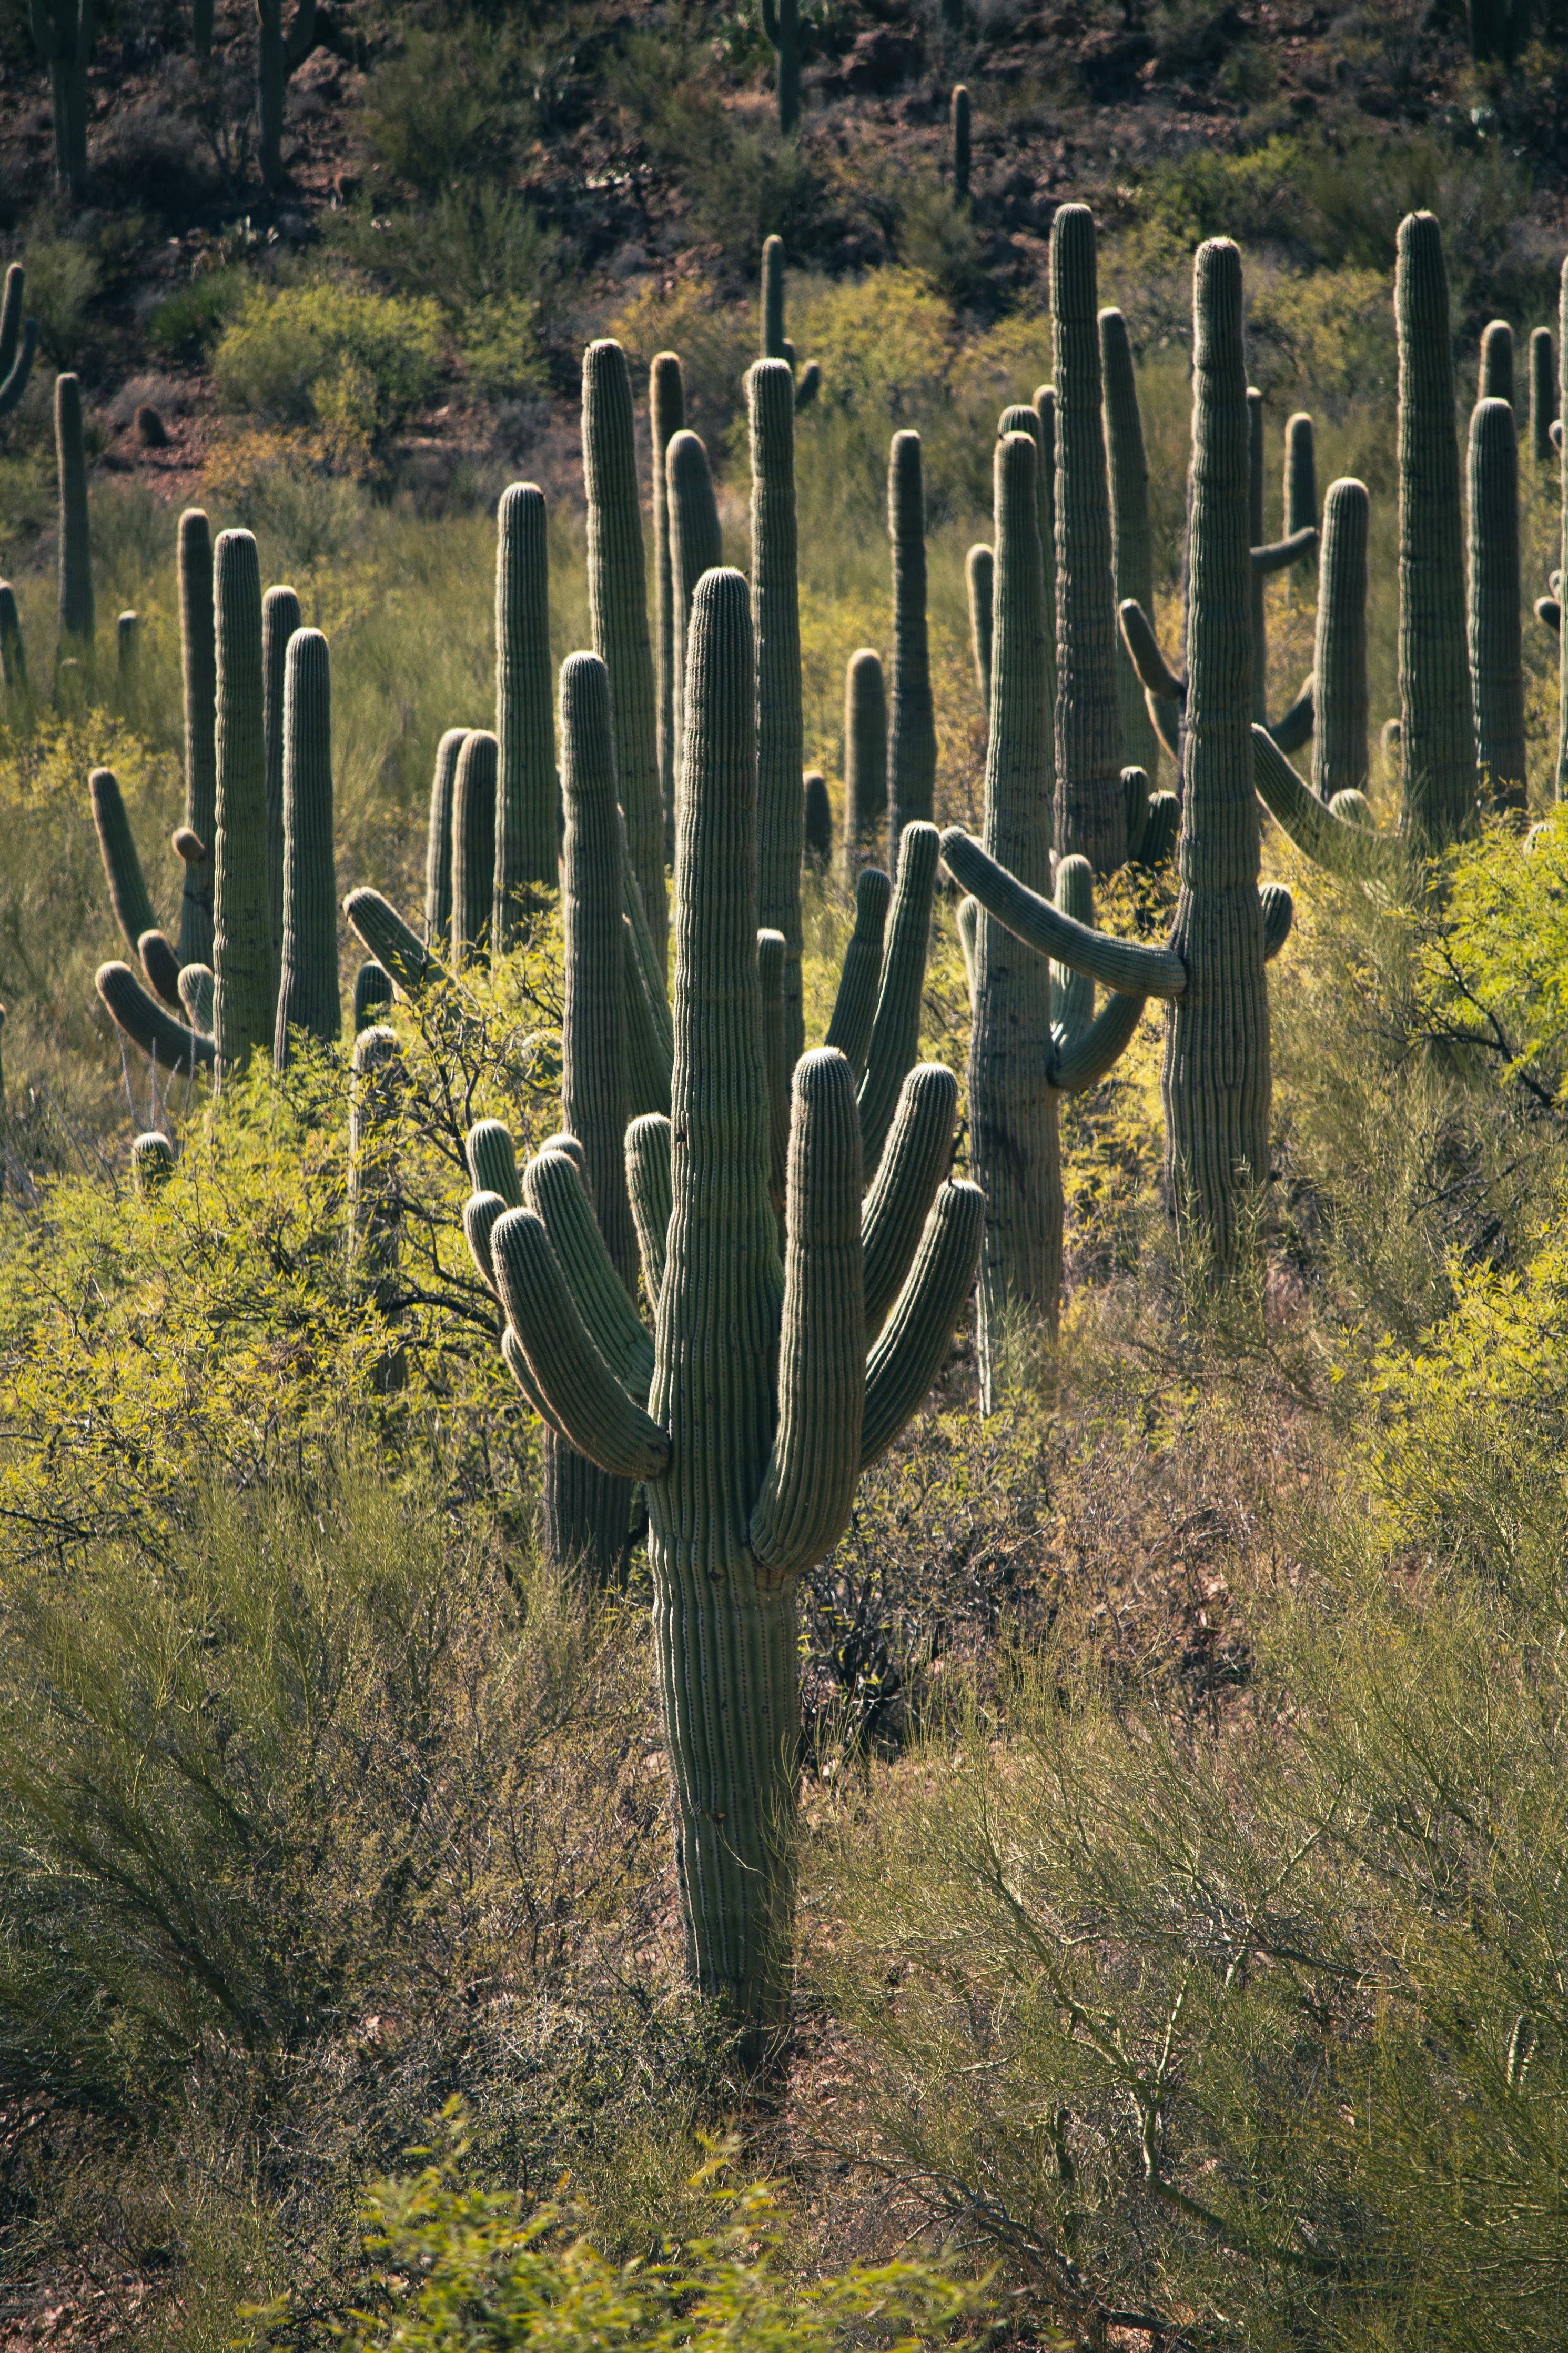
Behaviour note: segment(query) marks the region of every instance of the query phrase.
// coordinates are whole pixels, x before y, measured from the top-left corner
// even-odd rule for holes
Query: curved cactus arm
[[[1052,1028],[1063,1050],[1071,1049],[1087,1031],[1094,1019],[1094,982],[1066,966],[1052,965],[1052,993],[1060,1008]],[[1058,862],[1056,904],[1060,912],[1089,929],[1094,924],[1093,871],[1088,860],[1079,854],[1062,857]]]
[[[784,995],[787,946],[784,933],[765,928],[758,933],[758,965],[761,986],[764,1071],[769,1102],[770,1162],[770,1190],[775,1210],[783,1212],[786,1200],[791,1092],[791,1068],[787,1039],[787,1012]]]
[[[635,1119],[627,1129],[626,1142],[626,1182],[645,1282],[650,1303],[656,1310],[662,1288],[668,1225],[673,1205],[671,1162],[671,1124],[668,1116],[653,1113]]]
[[[604,1240],[582,1172],[572,1155],[558,1147],[536,1153],[522,1173],[524,1204],[542,1219],[552,1250],[595,1345],[619,1385],[639,1404],[646,1402],[654,1366],[654,1342],[637,1315]]]
[[[662,1475],[669,1458],[669,1438],[621,1388],[596,1346],[550,1243],[544,1221],[531,1208],[513,1209],[495,1224],[490,1237],[493,1268],[509,1322],[545,1417],[575,1451],[614,1475],[651,1480]]]
[[[868,1467],[892,1444],[916,1411],[944,1361],[953,1329],[974,1282],[984,1229],[984,1197],[979,1187],[961,1179],[943,1185],[928,1219],[915,1261],[884,1330],[868,1358],[861,1431],[861,1469]]]
[[[13,263],[6,271],[3,303],[0,307],[0,417],[15,410],[29,383],[40,330],[37,319],[22,317],[25,296],[25,269],[21,263]]]
[[[1152,795],[1147,805],[1142,836],[1136,853],[1136,863],[1146,870],[1155,869],[1173,856],[1180,826],[1180,802],[1175,793],[1167,790]]]
[[[1086,928],[1062,914],[1053,903],[1022,886],[960,828],[952,828],[942,838],[942,856],[953,876],[996,920],[1032,948],[1121,994],[1178,998],[1186,988],[1186,969],[1180,955],[1169,948],[1121,939]]]
[[[1112,994],[1094,1021],[1058,1054],[1051,1071],[1051,1083],[1060,1092],[1069,1094],[1089,1091],[1109,1074],[1134,1035],[1146,1001],[1143,997]]]
[[[916,1060],[931,919],[941,841],[934,825],[916,820],[904,828],[898,856],[898,875],[864,1079],[860,1087],[862,1142],[867,1168],[877,1166],[893,1116],[903,1078]]]
[[[213,1036],[214,1006],[216,977],[209,965],[197,963],[183,965],[180,971],[177,992],[180,1004],[191,1027],[203,1036]]]
[[[1146,690],[1144,699],[1148,714],[1161,744],[1179,767],[1182,756],[1181,706],[1167,700],[1157,698]]]
[[[114,960],[100,965],[95,979],[98,995],[121,1031],[170,1072],[184,1068],[212,1067],[215,1058],[214,1039],[183,1024],[163,1009],[125,963]]]
[[[865,1377],[860,1119],[853,1072],[844,1056],[824,1048],[803,1055],[795,1071],[789,1145],[787,1235],[778,1377],[778,1420],[763,1487],[751,1514],[747,1540],[767,1583],[779,1583],[826,1557],[848,1522],[860,1466]]]
[[[523,1194],[516,1162],[513,1139],[504,1122],[488,1117],[472,1124],[465,1139],[465,1158],[476,1193],[496,1193],[509,1208],[523,1206]]]
[[[861,1213],[866,1329],[872,1337],[880,1330],[913,1261],[931,1201],[951,1164],[957,1104],[957,1081],[944,1065],[919,1065],[907,1075],[876,1179],[866,1198]]]
[[[494,1227],[512,1205],[496,1192],[482,1189],[472,1194],[464,1206],[462,1216],[464,1232],[476,1270],[489,1289],[499,1296],[493,1265],[491,1240]]]
[[[863,868],[857,881],[857,911],[855,926],[846,950],[826,1043],[843,1053],[858,1079],[863,1078],[876,1014],[887,916],[891,896],[890,880],[879,868]]]
[[[1402,863],[1397,848],[1359,825],[1343,821],[1317,799],[1264,727],[1253,725],[1254,780],[1258,796],[1298,849],[1326,870],[1342,876],[1360,877],[1372,873],[1391,881],[1398,875]]]
[[[1314,730],[1316,714],[1315,679],[1310,672],[1294,701],[1278,721],[1267,730],[1279,749],[1288,754],[1300,750],[1310,740]]]
[[[621,823],[621,845],[623,912],[629,926],[637,954],[638,968],[650,1009],[669,1050],[673,1054],[673,1018],[670,1011],[666,965],[649,928],[644,900],[630,854],[623,813]]]
[[[1561,634],[1562,602],[1558,597],[1542,597],[1535,601],[1534,611],[1537,618],[1553,634]]]
[[[410,999],[416,998],[424,988],[445,976],[444,967],[380,892],[366,886],[351,891],[342,903],[351,926],[371,956],[383,967],[398,989]]]
[[[508,1323],[501,1335],[501,1351],[503,1361],[531,1409],[563,1442],[570,1443],[569,1436],[535,1380],[525,1354],[511,1325]]]
[[[1151,621],[1137,599],[1123,599],[1118,609],[1118,618],[1125,648],[1148,697],[1183,706],[1186,696],[1186,680],[1168,667]]]
[[[137,941],[138,955],[148,982],[164,1005],[176,1011],[184,1010],[179,990],[181,967],[174,947],[162,932],[154,927],[149,927]]]
[[[965,895],[956,910],[955,923],[964,965],[968,992],[973,1008],[975,990],[975,960],[979,902],[972,895]]]
[[[630,923],[623,917],[625,958],[626,1104],[632,1115],[668,1109],[672,1064],[671,1050],[647,991]]]
[[[100,766],[89,774],[89,788],[93,818],[114,916],[128,944],[134,949],[143,934],[153,929],[156,922],[118,780],[110,769]]]
[[[1265,962],[1272,961],[1279,953],[1288,939],[1293,921],[1294,908],[1293,897],[1288,887],[1282,884],[1272,883],[1262,886],[1259,893],[1263,911]]]
[[[1278,542],[1253,547],[1250,551],[1251,572],[1255,580],[1292,567],[1316,551],[1319,536],[1317,524],[1310,524],[1298,530]]]

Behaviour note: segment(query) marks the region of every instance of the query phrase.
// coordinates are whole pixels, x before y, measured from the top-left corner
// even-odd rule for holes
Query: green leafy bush
[[[324,281],[298,287],[254,288],[223,332],[214,354],[215,383],[225,406],[283,424],[316,423],[348,448],[371,449],[428,399],[435,385],[442,342],[442,314],[433,301],[384,295]]]
[[[526,58],[512,33],[475,16],[438,31],[413,26],[405,29],[400,54],[377,67],[365,91],[363,121],[373,153],[398,178],[423,197],[435,197],[456,182],[480,179],[501,168],[514,142],[526,136],[532,110],[526,88]]]
[[[79,364],[89,311],[100,288],[101,273],[97,257],[89,245],[71,238],[48,238],[28,245],[23,257],[26,271],[26,309],[39,322],[41,349],[60,368],[71,369]]]
[[[242,305],[249,280],[245,271],[233,267],[206,270],[157,305],[148,319],[148,343],[154,353],[169,360],[189,360],[204,357],[237,310]]]

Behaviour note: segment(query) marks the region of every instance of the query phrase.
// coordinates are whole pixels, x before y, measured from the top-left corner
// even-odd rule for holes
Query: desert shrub
[[[730,266],[752,269],[763,237],[777,232],[796,250],[815,225],[823,186],[819,165],[801,144],[737,122],[711,88],[710,60],[689,39],[666,27],[656,33],[635,32],[625,38],[606,69],[606,92],[633,126],[653,163],[678,176],[700,233],[718,244]]]
[[[377,208],[363,199],[337,215],[330,228],[334,243],[356,267],[386,280],[400,292],[432,298],[442,304],[460,342],[485,332],[479,320],[510,315],[514,334],[532,334],[555,299],[558,267],[556,239],[542,227],[531,207],[502,188],[484,182],[443,190],[429,206],[397,209]]]
[[[412,26],[405,30],[400,53],[377,67],[367,86],[363,109],[363,131],[373,153],[398,178],[424,198],[435,197],[455,182],[489,177],[504,166],[514,142],[526,136],[531,110],[526,92],[525,56],[510,30],[474,17],[438,31]]]
[[[224,405],[279,424],[316,424],[330,455],[366,456],[428,398],[435,384],[441,346],[441,315],[433,301],[395,297],[326,282],[274,289],[254,287],[220,337],[214,356],[215,383]]]
[[[149,316],[147,329],[149,343],[153,352],[168,360],[188,360],[204,356],[244,302],[249,280],[241,269],[232,267],[205,270],[161,301]]]
[[[27,310],[39,322],[41,349],[45,356],[65,370],[76,367],[81,356],[84,333],[90,307],[100,289],[101,272],[96,257],[89,245],[71,238],[47,237],[29,244],[23,256],[26,271]]]

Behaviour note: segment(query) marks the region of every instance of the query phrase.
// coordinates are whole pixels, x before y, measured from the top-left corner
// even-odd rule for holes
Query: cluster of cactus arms
[[[1079,923],[957,828],[943,835],[943,852],[952,873],[990,915],[1045,957],[1124,997],[1158,997],[1167,1004],[1162,1085],[1169,1197],[1178,1221],[1218,1271],[1236,1261],[1249,1197],[1266,1178],[1270,1075],[1266,962],[1289,934],[1290,894],[1273,884],[1260,891],[1255,744],[1270,739],[1250,721],[1251,587],[1247,380],[1243,348],[1241,258],[1236,246],[1220,238],[1201,247],[1194,264],[1193,455],[1189,488],[1189,601],[1181,822],[1176,849],[1178,899],[1167,945],[1113,939]],[[993,691],[994,733],[999,672]]]
[[[26,299],[26,271],[21,262],[8,266],[0,304],[0,417],[8,415],[18,406],[30,380],[38,338],[38,322],[23,316]]]
[[[1113,307],[1100,311],[1099,324],[1111,528],[1111,558],[1116,607],[1129,598],[1152,613],[1153,595],[1153,554],[1149,501],[1149,472],[1131,348],[1123,314]],[[1118,633],[1115,644],[1116,691],[1121,720],[1121,756],[1123,764],[1142,767],[1152,782],[1157,779],[1159,746],[1136,672]]]
[[[950,118],[952,196],[955,206],[967,205],[970,194],[971,164],[971,95],[966,85],[959,84],[952,89],[950,104]]]
[[[1558,393],[1555,355],[1551,328],[1541,325],[1532,331],[1530,345],[1530,428],[1531,461],[1539,468],[1550,467],[1555,456],[1552,429],[1558,417]]]
[[[810,361],[797,370],[795,347],[785,333],[784,248],[781,237],[771,234],[763,243],[761,273],[761,359],[783,361],[788,365],[795,385],[795,404],[797,409],[805,408],[815,399],[820,387],[820,373],[817,362]]]
[[[779,130],[787,138],[798,129],[800,111],[800,47],[799,0],[759,0],[759,18],[763,37],[776,55],[776,103]]]
[[[874,858],[877,834],[888,807],[888,714],[885,680],[881,657],[874,649],[859,648],[850,656],[846,671],[844,775],[845,787],[844,846],[846,872],[852,875]]]
[[[58,484],[58,627],[61,655],[91,666],[95,631],[89,518],[80,383],[75,373],[58,375],[55,389],[55,427]]]
[[[667,865],[673,859],[676,746],[676,641],[668,467],[668,444],[685,427],[684,376],[679,355],[669,351],[655,353],[649,372],[648,412],[652,465],[652,517],[655,548],[655,642],[658,698],[658,741]]]
[[[1468,445],[1468,651],[1478,776],[1482,795],[1493,807],[1522,811],[1525,806],[1524,689],[1521,619],[1521,565],[1517,437],[1512,408],[1507,396],[1487,396],[1479,400],[1472,415]]]
[[[891,438],[889,480],[889,522],[892,554],[893,639],[889,723],[889,862],[895,858],[905,828],[910,822],[929,821],[932,816],[937,752],[929,651],[924,498],[921,442],[919,433],[902,429]]]
[[[686,771],[677,833],[674,1057],[670,1114],[635,1121],[626,1138],[626,1176],[656,1324],[650,1344],[586,1201],[575,1155],[547,1148],[523,1172],[521,1206],[468,1216],[468,1234],[505,1306],[507,1362],[555,1434],[609,1475],[647,1488],[658,1659],[690,1968],[699,1987],[726,2004],[753,2050],[782,2022],[788,1987],[798,1730],[795,1588],[800,1573],[826,1556],[847,1524],[859,1472],[890,1443],[930,1385],[973,1277],[983,1208],[976,1187],[942,1180],[956,1104],[950,1075],[914,1073],[903,1088],[879,1180],[863,1200],[861,1119],[851,1062],[831,1046],[801,1058],[791,1082],[783,1256],[773,1187],[778,1070],[766,1044],[757,899],[755,662],[749,584],[719,569],[698,584],[688,639]]]

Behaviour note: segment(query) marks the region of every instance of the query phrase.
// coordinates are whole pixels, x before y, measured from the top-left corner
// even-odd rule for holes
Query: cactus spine
[[[1551,431],[1558,412],[1557,391],[1552,332],[1549,327],[1541,326],[1532,331],[1530,346],[1531,413],[1530,419],[1531,458],[1538,467],[1549,466],[1555,458]]]
[[[79,377],[69,373],[58,375],[55,389],[55,427],[58,484],[58,626],[62,653],[73,654],[90,669],[95,629],[88,488]]]
[[[201,845],[201,856],[185,860],[180,929],[181,965],[210,964],[213,955],[213,857],[216,825],[216,636],[212,540],[207,515],[197,508],[181,514],[177,542],[178,595],[181,628],[184,728],[184,825]]]
[[[1404,768],[1403,829],[1415,849],[1426,850],[1453,840],[1466,828],[1475,802],[1475,738],[1468,665],[1463,534],[1447,288],[1439,227],[1431,213],[1407,215],[1398,231],[1394,296],[1399,359],[1397,457],[1399,485],[1399,628],[1400,739]]]
[[[1472,414],[1468,453],[1469,538],[1468,649],[1479,782],[1494,807],[1521,810],[1525,807],[1524,701],[1521,621],[1521,583],[1517,440],[1512,408],[1505,397],[1480,399]]]
[[[652,510],[655,546],[655,628],[658,692],[658,742],[667,863],[673,860],[676,773],[676,639],[667,454],[671,438],[684,427],[684,385],[680,361],[675,353],[657,353],[650,366],[648,402],[652,463]]]
[[[301,627],[302,616],[299,597],[291,587],[279,586],[267,589],[262,607],[263,688],[263,727],[266,753],[268,873],[270,922],[275,954],[280,956],[283,931],[284,861],[284,715],[287,649],[293,634]]]
[[[1119,309],[1104,308],[1099,315],[1104,406],[1104,432],[1109,470],[1114,599],[1118,609],[1124,599],[1135,598],[1147,613],[1153,610],[1153,559],[1149,502],[1149,472],[1132,355],[1124,317]],[[1142,688],[1118,630],[1115,634],[1116,691],[1121,718],[1121,762],[1142,768],[1152,784],[1157,776],[1159,745],[1145,703]]]
[[[1055,336],[1057,653],[1055,707],[1055,833],[1059,851],[1088,855],[1097,872],[1109,873],[1125,861],[1127,842],[1115,664],[1116,634],[1110,501],[1103,428],[1094,224],[1089,206],[1073,204],[1058,207],[1051,230],[1051,303]]]
[[[214,553],[214,607],[216,635],[216,793],[214,921],[215,1027],[219,1082],[242,1070],[253,1049],[273,1047],[277,987],[271,934],[268,860],[266,757],[263,720],[262,598],[257,543],[250,532],[231,530],[220,533]]]
[[[592,644],[609,671],[615,723],[616,768],[632,867],[657,957],[662,969],[667,940],[663,812],[658,754],[657,693],[648,625],[631,383],[625,354],[618,343],[604,339],[587,346],[583,369],[583,445],[587,511],[587,570]]]
[[[705,446],[696,433],[682,429],[672,436],[666,454],[667,501],[670,533],[672,653],[675,666],[672,697],[674,808],[679,807],[683,751],[683,681],[686,633],[693,592],[703,572],[721,563],[721,530]]]
[[[966,85],[959,84],[952,89],[950,105],[952,189],[954,206],[965,206],[969,201],[971,169],[971,96]]]
[[[789,1068],[805,1050],[801,963],[800,871],[803,846],[803,731],[794,447],[794,386],[787,363],[763,359],[754,364],[747,376],[752,460],[752,620],[757,665],[759,923],[784,936],[784,1023]]]
[[[547,534],[544,494],[535,484],[509,484],[499,503],[495,608],[498,758],[490,937],[497,954],[515,946],[534,885],[552,889],[557,878],[560,804],[552,721]]]
[[[38,339],[38,322],[34,319],[22,319],[25,298],[25,269],[21,263],[12,263],[6,270],[3,301],[0,301],[0,417],[11,413],[18,405],[29,382]]]
[[[1498,319],[1489,322],[1482,333],[1478,380],[1478,402],[1489,398],[1498,398],[1512,404],[1515,385],[1514,348],[1512,330],[1508,321]]]
[[[1324,501],[1315,647],[1315,720],[1312,757],[1312,788],[1325,805],[1342,790],[1365,791],[1369,770],[1369,707],[1366,618],[1368,572],[1369,498],[1365,486],[1351,478],[1331,483]]]
[[[926,558],[921,447],[919,433],[904,429],[892,435],[889,460],[889,514],[893,584],[893,647],[889,743],[889,865],[894,863],[904,828],[912,821],[930,821],[932,814],[936,762],[934,713],[930,672],[926,600]]]
[[[874,857],[876,834],[888,805],[888,714],[882,659],[873,649],[860,648],[849,658],[846,676],[844,776],[845,780],[845,853],[847,871],[852,874]]]
[[[290,1033],[303,1031],[325,1044],[335,1042],[341,1034],[331,760],[331,672],[328,642],[320,630],[300,628],[289,638],[286,654],[283,715],[283,923],[274,1037],[274,1064],[280,1071],[289,1062]]]
[[[454,969],[460,971],[482,954],[489,942],[493,895],[499,744],[493,733],[477,730],[467,733],[458,756],[453,785],[451,828],[451,953]]]

